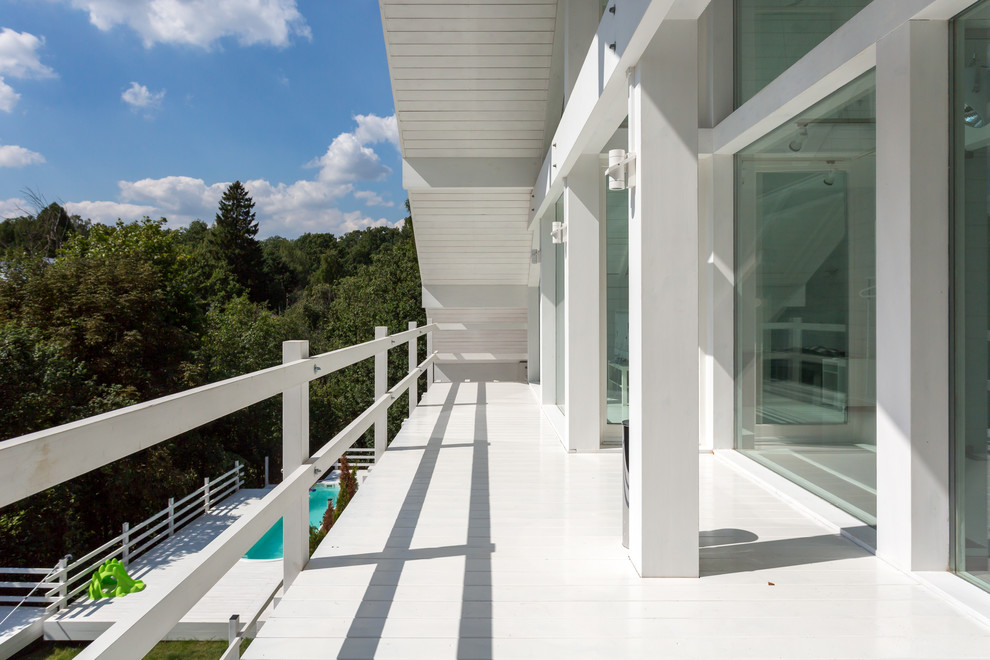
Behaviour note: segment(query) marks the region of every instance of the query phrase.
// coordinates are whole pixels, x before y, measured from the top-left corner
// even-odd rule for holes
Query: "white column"
[[[697,21],[666,20],[634,70],[631,80],[629,103],[630,151],[637,155],[638,183],[630,196],[629,230],[630,260],[630,558],[643,577],[696,577],[699,572],[699,520],[698,437],[699,433],[698,286],[698,116]]]
[[[733,449],[735,436],[734,399],[734,347],[735,343],[734,290],[734,156],[714,155],[704,159],[704,165],[701,169],[705,189],[700,197],[703,207],[701,212],[704,231],[702,258],[702,269],[705,288],[701,301],[705,324],[700,330],[703,349],[703,425],[702,444],[716,449]]]
[[[541,401],[542,405],[553,405],[556,401],[556,345],[555,341],[556,261],[556,246],[552,242],[550,234],[552,218],[543,217],[539,222],[541,253],[540,284],[540,345]]]
[[[374,355],[374,389],[376,401],[384,395],[388,389],[387,380],[387,371],[388,353],[387,348]],[[374,426],[374,448],[375,464],[379,461],[387,448],[387,408],[379,414]],[[388,328],[383,326],[376,326],[375,331],[375,338],[380,339],[388,336]]]
[[[434,382],[434,363],[432,363],[427,367],[426,378],[426,387],[428,391],[431,388]],[[433,354],[433,341],[435,330],[431,329],[426,336],[426,349],[427,357]],[[427,318],[427,325],[433,325],[433,319],[431,318]]]
[[[417,352],[418,338],[412,338],[408,343],[409,371],[411,372],[416,369],[418,365],[417,358]],[[409,392],[409,414],[411,418],[417,404],[418,394],[418,384],[419,380],[418,378],[410,385]],[[408,324],[408,330],[415,330],[417,327],[417,322],[411,320]]]
[[[538,281],[536,284],[531,284],[527,289],[527,350],[528,354],[527,365],[527,381],[531,383],[539,383],[541,379],[540,357],[541,327],[540,319],[541,311],[541,294]]]
[[[735,440],[734,393],[734,185],[734,155],[704,155],[700,164],[700,255],[702,270],[700,339],[702,363],[701,385],[702,389],[701,446],[716,449],[733,449]],[[733,111],[733,45],[734,31],[733,0],[711,0],[699,20],[699,120],[703,128],[716,126]]]
[[[582,156],[565,179],[564,212],[566,227],[565,291],[566,403],[565,410],[567,429],[566,445],[569,451],[593,451],[599,449],[603,430],[601,387],[601,259],[600,189],[604,175],[597,154]]]
[[[945,21],[910,21],[877,42],[877,301],[877,462],[878,554],[903,570],[945,570],[949,562],[950,536],[949,455],[949,300],[948,79],[948,27]]]
[[[283,477],[288,475],[300,466],[309,456],[309,388],[307,383],[283,391]],[[284,589],[288,589],[298,574],[303,570],[309,559],[309,519],[308,492],[283,513],[283,567]],[[309,341],[285,341],[283,345],[283,363],[290,363],[309,357]]]

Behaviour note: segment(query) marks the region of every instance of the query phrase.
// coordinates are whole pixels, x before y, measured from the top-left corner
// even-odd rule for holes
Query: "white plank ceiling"
[[[555,129],[552,85],[555,34],[559,29],[557,0],[379,0],[402,152],[407,161],[429,162],[458,175],[465,160],[489,163],[503,159],[502,170],[530,161],[534,175],[547,150],[548,134]],[[531,211],[532,187],[503,187],[489,180],[467,181],[460,175],[457,180],[431,179],[429,185],[408,188],[423,286],[525,287],[530,281],[532,234],[526,229]],[[442,318],[446,325],[435,340],[442,362],[517,362],[526,358],[526,308],[485,308],[481,302],[477,308],[429,309],[430,315]]]
[[[552,55],[557,18],[557,0],[381,0],[380,4],[403,157],[407,159],[505,158],[541,160],[545,153]],[[526,227],[530,212],[531,188],[491,188],[479,180],[475,188],[463,189],[441,187],[409,190],[424,284],[527,285],[532,239]]]
[[[382,17],[403,155],[409,157],[521,157],[542,158],[557,4],[556,0],[430,0],[381,0]]]
[[[526,285],[529,271],[532,237],[527,227],[531,198],[530,189],[492,189],[480,191],[409,191],[422,280],[426,284],[493,285]]]

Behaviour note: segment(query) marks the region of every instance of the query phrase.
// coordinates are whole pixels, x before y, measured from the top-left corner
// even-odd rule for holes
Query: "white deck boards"
[[[410,658],[990,658],[990,631],[937,598],[915,582],[788,505],[711,455],[701,455],[701,579],[639,579],[620,544],[619,453],[566,454],[525,385],[506,383],[435,384],[245,654],[245,659]]]
[[[130,571],[132,577],[145,581],[146,587],[143,591],[126,596],[95,601],[85,600],[44,622],[45,639],[64,640],[93,640],[120,618],[138,609],[147,599],[159,598],[173,587],[181,571],[174,570],[192,560],[194,556],[240,516],[247,506],[262,497],[267,491],[260,489],[246,489],[238,492],[214,506],[209,513],[191,523],[172,538],[135,560]],[[282,560],[248,560],[242,559],[182,618],[166,639],[227,639],[229,618],[233,614],[239,614],[241,621],[246,624],[264,604],[282,578]]]
[[[15,608],[11,606],[0,607],[0,620],[3,624],[0,628],[0,659],[10,658],[17,652],[41,637],[42,633],[42,626],[43,608],[37,607],[25,607]]]

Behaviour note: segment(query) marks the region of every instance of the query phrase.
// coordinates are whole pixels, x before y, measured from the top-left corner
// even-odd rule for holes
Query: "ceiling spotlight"
[[[789,143],[789,149],[793,152],[797,152],[801,151],[808,136],[807,124],[799,124],[798,127],[799,131],[798,136]]]
[[[825,162],[827,162],[828,166],[828,170],[823,180],[823,183],[828,186],[832,186],[834,184],[836,176],[835,164],[835,160],[829,160]]]
[[[971,106],[967,104],[964,107],[964,123],[968,126],[975,128],[983,127],[986,123],[983,117]]]

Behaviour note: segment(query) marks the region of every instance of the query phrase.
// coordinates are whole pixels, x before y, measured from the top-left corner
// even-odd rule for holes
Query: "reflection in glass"
[[[735,56],[736,106],[741,105],[810,51],[867,5],[871,0],[735,0]]]
[[[876,522],[875,264],[875,77],[868,73],[736,155],[736,448],[874,526]]]
[[[607,407],[606,411],[607,423],[618,425],[629,418],[629,290],[628,197],[628,190],[618,191],[606,190],[606,345]]]
[[[556,402],[560,410],[566,414],[565,404],[566,400],[565,357],[565,279],[564,275],[565,259],[565,242],[552,245],[555,251],[555,346],[556,350],[555,365],[555,382]],[[555,203],[554,214],[554,221],[563,222],[564,218],[563,199],[562,197]]]
[[[955,494],[954,506],[955,534],[954,570],[990,590],[990,514],[988,510],[990,458],[990,393],[987,388],[990,380],[990,241],[988,190],[990,183],[990,126],[985,125],[990,101],[990,2],[981,2],[953,23],[954,40],[952,112],[954,207],[954,364],[953,381],[955,409],[953,433],[954,449],[953,475]]]

